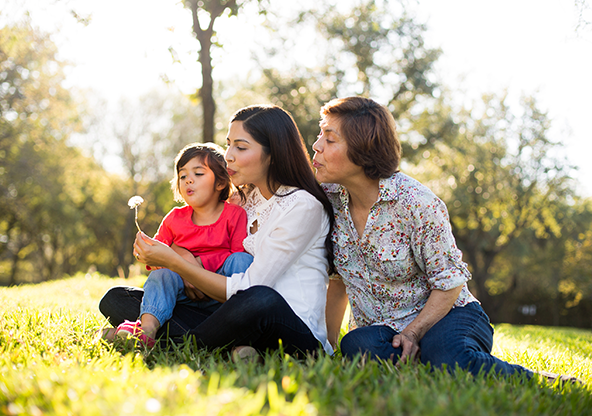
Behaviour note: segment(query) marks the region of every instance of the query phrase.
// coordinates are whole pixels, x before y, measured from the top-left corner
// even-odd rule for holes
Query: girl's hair
[[[219,195],[219,200],[223,201],[228,199],[233,188],[227,169],[227,165],[224,156],[224,149],[218,145],[211,143],[199,143],[195,142],[185,146],[178,154],[175,159],[175,176],[170,180],[172,190],[174,195],[174,200],[178,202],[184,202],[179,187],[179,172],[188,162],[194,158],[198,158],[203,163],[213,172],[216,180],[215,185],[221,184],[225,185]]]
[[[330,219],[331,229],[334,221],[332,205],[324,192],[316,180],[304,142],[295,122],[291,115],[286,111],[279,107],[271,105],[255,105],[239,109],[231,118],[231,122],[242,121],[244,130],[256,141],[262,146],[265,154],[270,155],[270,163],[267,176],[267,186],[272,191],[277,184],[295,187],[307,191],[321,202]],[[325,244],[328,254],[330,272],[333,272],[333,255],[331,239],[329,231]]]
[[[332,114],[339,120],[341,133],[347,142],[347,155],[351,162],[363,168],[367,177],[371,179],[387,178],[397,171],[401,158],[401,145],[396,131],[395,120],[387,108],[370,99],[361,97],[348,97],[340,99],[334,99],[325,104],[320,111],[322,118]]]

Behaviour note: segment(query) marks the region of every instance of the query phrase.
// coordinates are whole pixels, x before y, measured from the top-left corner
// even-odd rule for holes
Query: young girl
[[[176,202],[184,202],[186,206],[173,208],[164,218],[154,239],[174,248],[187,261],[202,265],[204,269],[226,276],[244,272],[252,262],[252,256],[244,252],[243,243],[247,233],[246,227],[247,219],[246,212],[241,207],[226,202],[230,194],[231,184],[222,147],[212,144],[193,143],[182,149],[177,156],[175,162],[175,177],[170,181]],[[219,302],[205,297],[200,301],[193,301],[185,294],[184,281],[180,275],[164,268],[151,268],[151,272],[144,286],[144,293],[140,309],[140,319],[135,322],[125,321],[116,328],[115,335],[125,338],[135,336],[142,343],[150,347],[155,343],[155,334],[162,324],[171,318],[175,305],[179,303],[193,303],[199,308],[214,311],[220,306]]]

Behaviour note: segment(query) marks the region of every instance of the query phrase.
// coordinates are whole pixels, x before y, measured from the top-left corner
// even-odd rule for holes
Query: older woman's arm
[[[463,286],[462,285],[446,291],[438,290],[432,290],[424,307],[417,317],[399,334],[395,335],[392,342],[394,348],[402,347],[402,353],[399,362],[405,362],[408,360],[415,360],[419,351],[419,342],[430,328],[450,312],[461,291]]]
[[[334,349],[335,348],[339,339],[340,331],[348,301],[347,295],[343,281],[340,279],[330,279],[327,294],[326,316],[327,334],[328,339]]]

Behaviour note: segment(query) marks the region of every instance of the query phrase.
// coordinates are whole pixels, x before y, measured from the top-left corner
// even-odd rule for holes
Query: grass
[[[536,370],[546,370],[574,375],[585,381],[583,386],[548,386],[541,379],[525,380],[519,378],[501,379],[491,376],[474,377],[462,372],[451,375],[422,366],[407,366],[397,369],[390,364],[344,360],[340,357],[323,356],[298,360],[278,352],[266,356],[263,364],[234,362],[223,352],[206,353],[188,342],[168,350],[157,348],[149,351],[118,343],[114,345],[95,339],[94,330],[106,324],[96,306],[101,295],[114,284],[142,284],[141,280],[126,281],[95,275],[80,275],[76,277],[42,284],[0,289],[0,414],[13,415],[302,415],[374,415],[378,414],[425,415],[561,414],[570,415],[589,414],[592,407],[592,332],[583,330],[529,326],[496,325],[494,355]]]

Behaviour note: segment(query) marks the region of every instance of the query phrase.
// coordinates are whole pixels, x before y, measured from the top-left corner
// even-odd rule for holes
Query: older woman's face
[[[320,121],[320,133],[316,141],[312,147],[315,152],[313,163],[316,178],[319,182],[326,183],[337,183],[345,186],[360,174],[364,175],[363,168],[353,163],[347,155],[348,146],[346,140],[343,136],[339,119],[333,115],[329,115]]]

